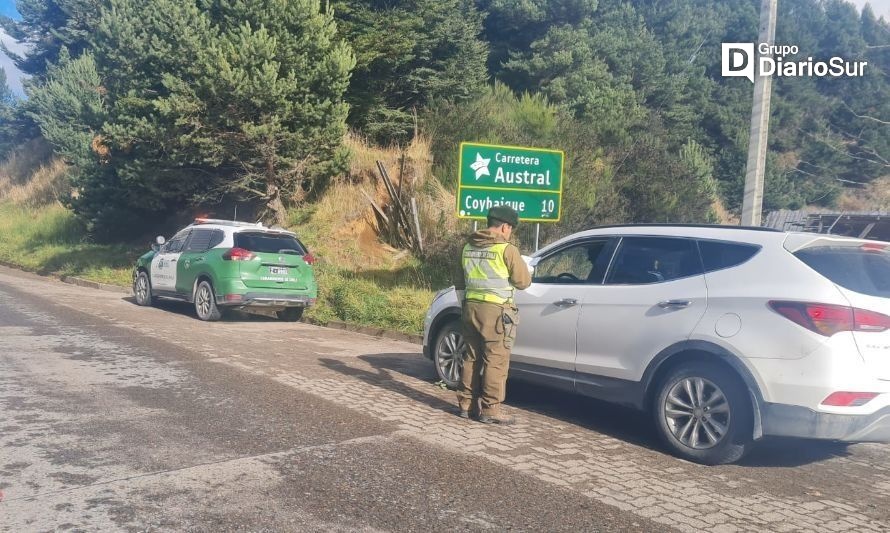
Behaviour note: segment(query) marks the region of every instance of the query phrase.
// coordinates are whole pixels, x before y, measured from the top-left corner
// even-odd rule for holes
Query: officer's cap
[[[496,220],[500,222],[506,223],[515,228],[519,223],[519,214],[512,208],[505,205],[491,207],[488,212],[488,220]]]

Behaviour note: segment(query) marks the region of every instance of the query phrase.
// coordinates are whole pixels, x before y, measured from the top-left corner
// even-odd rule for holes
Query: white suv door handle
[[[687,300],[665,300],[667,301],[662,301],[657,304],[660,307],[666,309],[672,309],[683,308],[687,307],[691,305],[691,301]]]
[[[554,302],[554,305],[558,307],[569,307],[574,306],[578,304],[578,300],[571,298],[565,298]]]

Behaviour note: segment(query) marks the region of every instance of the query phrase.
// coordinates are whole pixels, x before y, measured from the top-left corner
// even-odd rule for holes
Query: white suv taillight
[[[839,332],[848,331],[871,332],[882,332],[890,329],[890,317],[876,312],[851,307],[829,304],[789,301],[770,301],[769,306],[779,314],[801,326],[824,336],[831,336]]]

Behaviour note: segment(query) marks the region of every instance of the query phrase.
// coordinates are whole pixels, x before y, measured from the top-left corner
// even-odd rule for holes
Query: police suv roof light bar
[[[263,227],[262,222],[250,223],[251,222],[234,221],[218,219],[201,218],[197,218],[194,220],[194,224],[210,224],[230,226],[245,227]]]

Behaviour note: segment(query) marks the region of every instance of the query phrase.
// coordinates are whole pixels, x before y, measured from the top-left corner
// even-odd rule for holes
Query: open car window
[[[549,284],[601,284],[611,249],[609,245],[611,239],[596,239],[570,245],[555,252],[540,260],[535,268],[533,282]]]

